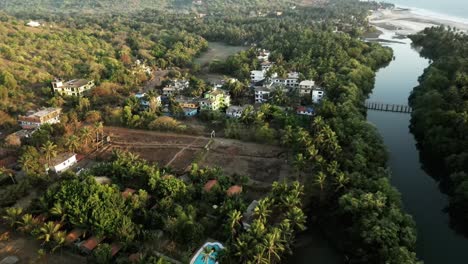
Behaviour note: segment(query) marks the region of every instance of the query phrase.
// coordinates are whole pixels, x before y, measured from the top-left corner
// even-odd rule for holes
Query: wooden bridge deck
[[[376,102],[369,102],[365,101],[365,107],[370,110],[385,111],[389,112],[408,113],[412,113],[412,109],[410,106],[406,105],[392,104]]]

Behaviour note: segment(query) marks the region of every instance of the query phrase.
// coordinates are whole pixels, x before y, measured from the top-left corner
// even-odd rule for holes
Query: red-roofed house
[[[115,256],[120,250],[122,247],[122,245],[118,243],[112,243],[111,246],[111,256]]]
[[[218,181],[214,179],[212,180],[210,180],[205,184],[203,189],[205,189],[203,190],[207,192],[211,191],[211,190],[214,186],[218,184]]]
[[[242,186],[236,185],[234,185],[230,187],[226,192],[228,196],[231,196],[236,195],[241,193],[243,189]]]
[[[66,244],[70,244],[74,242],[80,237],[84,234],[84,230],[80,229],[73,229],[72,231],[68,233],[65,240],[66,242]]]
[[[129,188],[127,188],[121,193],[124,198],[128,198],[129,197],[134,193],[136,192],[136,190]]]
[[[128,258],[131,263],[135,263],[139,261],[141,258],[141,253],[134,253],[130,255],[129,258]]]
[[[92,252],[96,247],[99,243],[101,243],[104,238],[99,238],[95,236],[93,236],[87,240],[83,243],[81,244],[80,248],[84,254],[85,253],[88,254]]]

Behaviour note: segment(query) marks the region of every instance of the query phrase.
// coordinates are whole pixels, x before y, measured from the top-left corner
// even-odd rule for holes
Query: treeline
[[[424,164],[430,173],[440,180],[441,187],[450,194],[449,210],[454,227],[468,235],[468,120],[468,35],[451,28],[435,27],[426,29],[418,34],[410,36],[415,45],[422,47],[421,54],[433,61],[420,78],[419,83],[410,96],[410,104],[414,109],[411,120],[411,130],[417,140],[423,159]]]

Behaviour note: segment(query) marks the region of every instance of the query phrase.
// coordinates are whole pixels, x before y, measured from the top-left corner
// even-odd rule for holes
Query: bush
[[[186,126],[183,125],[179,122],[173,118],[167,116],[163,116],[158,118],[149,124],[149,129],[154,130],[166,131],[170,131],[181,132],[186,130]]]

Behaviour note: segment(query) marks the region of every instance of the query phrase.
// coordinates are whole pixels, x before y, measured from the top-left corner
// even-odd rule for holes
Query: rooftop
[[[314,86],[315,84],[316,83],[312,80],[305,80],[301,81],[299,85],[301,86],[303,85],[310,86]]]
[[[218,182],[217,180],[213,179],[214,180],[210,180],[205,184],[203,189],[207,192],[209,192]]]
[[[76,154],[69,152],[62,152],[64,153],[59,153],[57,156],[52,159],[51,160],[50,162],[52,165],[56,165],[60,164],[65,161],[73,157],[74,156],[76,156]]]
[[[48,115],[57,111],[61,111],[61,108],[56,108],[51,107],[47,108],[44,108],[39,110],[35,112],[32,111],[27,113],[26,117],[31,117],[40,118]]]
[[[90,251],[92,251],[103,239],[104,238],[99,238],[95,236],[92,236],[92,237],[85,241],[81,246],[81,247]]]
[[[73,79],[75,80],[71,80],[65,83],[65,86],[69,87],[76,88],[86,85],[89,81],[85,79]]]
[[[228,196],[231,196],[236,195],[241,193],[243,189],[242,186],[236,185],[234,185],[230,187],[226,192]]]
[[[129,197],[134,193],[136,192],[136,190],[129,188],[127,188],[121,193],[124,198],[128,198]]]
[[[80,229],[73,229],[72,231],[68,233],[65,240],[66,240],[66,243],[71,243],[75,242],[78,238],[84,234],[84,230]]]

